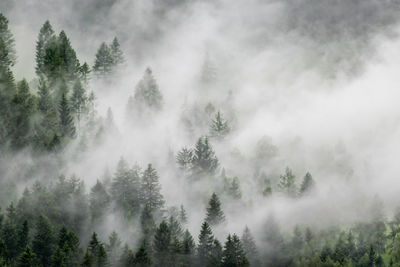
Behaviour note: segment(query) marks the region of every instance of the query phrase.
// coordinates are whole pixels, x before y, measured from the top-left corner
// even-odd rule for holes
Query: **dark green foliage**
[[[139,110],[140,111],[145,108],[148,108],[152,110],[159,110],[162,106],[163,98],[150,68],[147,68],[142,79],[140,80],[135,89],[134,99]]]
[[[36,224],[36,231],[32,242],[33,250],[42,266],[50,266],[52,257],[55,247],[55,238],[49,221],[45,216],[40,215]]]
[[[249,263],[247,259],[241,243],[239,238],[234,234],[233,236],[229,235],[228,234],[227,241],[225,242],[222,261],[222,266],[225,267],[234,267],[249,266]]]
[[[124,63],[125,60],[124,59],[123,53],[120,46],[118,39],[115,37],[112,42],[110,46],[110,51],[112,59],[113,66],[114,68],[119,66]]]
[[[192,266],[193,263],[195,259],[195,250],[196,248],[194,240],[192,236],[188,230],[186,230],[183,235],[182,244],[182,255],[183,253],[182,264],[184,266]]]
[[[153,216],[153,213],[151,209],[148,205],[145,205],[142,211],[140,219],[141,227],[142,232],[144,240],[146,240],[146,242],[151,242],[151,238],[153,235],[155,231],[156,227]]]
[[[33,267],[38,266],[37,263],[36,256],[33,252],[29,246],[26,246],[25,251],[20,255],[17,266],[20,267]]]
[[[102,76],[112,73],[114,61],[110,47],[104,42],[103,42],[97,51],[96,56],[95,63],[93,67],[93,72],[97,75]]]
[[[142,243],[139,248],[135,255],[134,260],[134,266],[141,267],[147,267],[151,266],[152,262],[148,252],[149,249],[146,242],[142,242]]]
[[[217,195],[213,193],[209,201],[209,203],[207,209],[207,215],[205,220],[209,223],[208,224],[212,226],[217,225],[225,221],[225,217],[223,212],[221,208],[221,204],[219,199]]]
[[[86,108],[87,100],[86,92],[82,85],[80,80],[78,79],[77,79],[74,84],[71,99],[70,98],[71,106],[71,111],[76,117],[79,123],[83,113],[84,113]]]
[[[69,104],[65,94],[62,94],[61,99],[59,106],[60,129],[60,133],[61,137],[66,138],[74,138],[76,134],[76,131],[72,115],[71,113],[70,104]]]
[[[169,254],[171,242],[171,233],[167,223],[164,221],[162,221],[159,226],[156,230],[154,237],[154,243],[153,247],[154,251],[154,262],[156,266],[170,266],[169,258]]]
[[[51,25],[49,21],[47,20],[43,25],[40,30],[36,44],[36,74],[40,76],[45,74],[45,64],[44,59],[45,61],[46,48],[49,41],[53,36],[54,38],[54,32]]]
[[[17,231],[17,241],[18,251],[19,253],[23,252],[26,247],[29,243],[29,228],[28,221],[26,220],[24,220]]]
[[[216,266],[220,266],[223,258],[223,249],[221,243],[216,239],[214,239],[212,246],[211,253],[207,263],[207,266],[211,266],[209,267]]]
[[[1,12],[0,15],[0,39],[1,39],[0,43],[3,42],[7,53],[7,61],[8,61],[7,65],[8,67],[13,66],[16,62],[16,58],[15,41],[13,36],[9,28],[8,27],[8,20]],[[0,52],[0,58],[2,57],[1,54],[3,52]],[[2,65],[1,63],[0,61],[0,65]],[[1,48],[0,51],[2,50]]]
[[[212,231],[207,221],[203,222],[199,236],[199,241],[197,249],[197,264],[200,266],[205,266],[208,262],[210,259],[212,251],[214,241],[214,237],[212,233]]]
[[[214,175],[217,170],[219,163],[217,158],[209,142],[208,137],[200,137],[197,142],[194,150],[192,162],[192,169],[193,175]]]

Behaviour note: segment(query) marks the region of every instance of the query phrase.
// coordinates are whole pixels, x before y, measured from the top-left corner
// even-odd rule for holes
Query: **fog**
[[[239,178],[242,192],[241,201],[230,201],[221,196],[227,224],[215,231],[222,240],[228,232],[241,233],[246,224],[257,234],[271,213],[285,230],[297,224],[312,225],[318,228],[369,220],[369,209],[376,197],[382,200],[388,217],[399,204],[400,112],[398,102],[400,96],[398,79],[400,67],[400,51],[399,26],[400,2],[395,0],[353,0],[209,1],[159,0],[147,1],[110,0],[96,1],[21,1],[2,0],[0,9],[9,19],[16,41],[18,61],[14,69],[17,79],[27,77],[32,86],[36,84],[34,47],[40,27],[48,18],[56,31],[65,30],[81,62],[87,61],[92,67],[97,49],[102,41],[111,42],[114,35],[119,38],[126,62],[117,79],[107,82],[92,77],[89,87],[96,95],[96,109],[99,116],[106,118],[108,108],[112,110],[115,128],[104,136],[100,143],[90,145],[87,151],[76,157],[73,152],[79,144],[79,138],[70,144],[62,158],[62,168],[46,175],[58,177],[57,172],[81,177],[88,189],[108,171],[113,173],[121,156],[131,165],[138,164],[144,169],[151,162],[158,171],[167,207],[184,205],[188,212],[190,229],[197,237],[209,197],[221,185],[217,178],[189,183],[179,172],[174,158],[181,147],[193,147],[199,137],[208,134],[208,125],[196,127],[189,133],[181,118],[197,112],[194,107],[202,109],[210,102],[225,115],[233,129],[223,141],[210,141],[227,176]],[[127,104],[146,68],[150,66],[163,96],[163,109],[146,119],[127,116]],[[298,187],[307,171],[316,180],[316,191],[312,195],[294,200],[278,194],[266,198],[261,195],[259,181],[255,177],[256,170],[264,172],[274,185],[289,166],[296,176]],[[16,167],[9,169],[6,179],[28,175],[30,159],[28,152],[13,157]],[[215,66],[217,79],[211,87],[202,86],[200,79],[205,61]],[[44,169],[30,177],[29,184],[46,172],[50,160],[43,158],[41,165]],[[113,214],[104,224],[109,231],[121,227]],[[21,183],[20,193],[27,183]]]

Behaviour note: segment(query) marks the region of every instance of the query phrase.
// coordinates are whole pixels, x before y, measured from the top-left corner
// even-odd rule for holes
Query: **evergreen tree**
[[[194,257],[195,251],[196,246],[194,240],[192,236],[188,230],[186,230],[183,235],[182,244],[182,250],[183,258],[182,260],[183,264],[181,265],[186,266],[192,266],[194,261]]]
[[[145,205],[142,211],[140,219],[142,233],[145,241],[148,242],[149,242],[155,231],[156,227],[154,220],[152,211],[149,205]]]
[[[37,222],[36,227],[36,232],[33,239],[32,243],[33,247],[33,250],[37,256],[38,259],[42,266],[50,266],[52,257],[54,250],[54,237],[49,220],[45,216],[40,215]]]
[[[102,218],[103,216],[106,212],[109,206],[110,202],[110,197],[107,192],[103,184],[102,184],[98,179],[96,183],[92,188],[89,197],[90,204],[91,217],[93,221],[95,221]]]
[[[81,83],[79,79],[77,79],[74,84],[71,99],[70,98],[71,104],[71,112],[75,114],[79,125],[79,123],[81,119],[81,115],[84,113],[86,106],[87,99],[86,92]]]
[[[10,136],[12,132],[12,118],[14,115],[14,107],[12,104],[12,100],[16,92],[15,84],[13,75],[8,66],[4,65],[2,58],[6,52],[5,48],[4,43],[0,37],[0,146],[7,144]]]
[[[45,74],[44,64],[45,56],[45,51],[47,44],[52,37],[54,37],[54,32],[51,25],[49,21],[47,20],[43,25],[40,30],[36,44],[36,74],[40,76]]]
[[[243,196],[242,195],[240,188],[240,185],[238,177],[234,177],[229,185],[228,190],[228,194],[234,199],[239,199]]]
[[[188,219],[187,220],[187,215],[183,205],[180,206],[179,217],[179,222],[183,225],[185,225],[186,224]]]
[[[110,265],[113,266],[117,266],[118,261],[121,255],[121,241],[118,236],[118,235],[114,230],[109,237],[109,243],[107,246],[107,252],[109,260]]]
[[[28,84],[26,80],[23,80],[17,84],[17,93],[13,99],[13,103],[15,108],[13,122],[14,122],[12,144],[14,148],[22,148],[30,144],[31,139],[32,121],[31,117],[34,112],[35,108],[35,102],[34,98],[30,93]]]
[[[60,129],[61,137],[74,138],[75,136],[75,132],[76,132],[69,104],[65,94],[62,94],[62,95],[59,107],[60,127]]]
[[[265,245],[268,249],[264,252],[263,258],[263,262],[269,266],[279,266],[287,264],[285,257],[285,249],[286,249],[283,237],[280,230],[279,226],[275,220],[271,215],[267,220],[266,224],[264,228],[264,233],[263,240]]]
[[[80,78],[84,83],[86,85],[88,84],[90,77],[89,78],[90,74],[91,71],[89,66],[85,61],[85,63],[81,65],[79,70],[80,74]]]
[[[112,72],[113,64],[113,58],[110,47],[105,43],[103,42],[100,46],[96,54],[96,56],[95,63],[93,67],[93,71],[96,75],[103,76],[110,74]]]
[[[138,105],[139,110],[145,107],[155,110],[159,110],[162,106],[163,98],[150,68],[147,68],[142,79],[140,80],[135,89],[134,99]]]
[[[219,199],[217,195],[214,193],[213,193],[209,201],[209,204],[207,208],[207,212],[206,221],[212,226],[217,225],[225,221],[225,217],[223,212],[221,208],[221,204]]]
[[[185,147],[178,152],[176,157],[176,161],[179,167],[182,171],[188,171],[191,167],[192,162],[193,158],[193,152],[192,150]]]
[[[209,142],[207,137],[200,137],[197,142],[195,147],[194,152],[192,163],[192,171],[194,175],[214,175],[219,165],[218,160]]]
[[[197,249],[197,262],[199,266],[205,266],[208,262],[210,258],[213,246],[214,238],[210,227],[208,223],[206,222],[207,221],[203,222],[199,236],[199,243]]]
[[[158,266],[171,266],[168,258],[169,258],[170,247],[171,241],[171,233],[167,223],[164,221],[162,221],[159,226],[156,230],[154,238],[154,257],[155,265]]]
[[[300,188],[300,195],[305,195],[313,190],[315,183],[310,173],[308,172],[307,172],[303,179],[303,181]]]
[[[220,266],[222,261],[223,255],[223,251],[221,243],[216,239],[214,239],[211,251],[211,254],[207,264],[207,266],[213,267],[211,266]]]
[[[121,158],[118,163],[117,168],[111,187],[111,197],[113,201],[115,201],[117,207],[123,210],[126,216],[130,216],[135,213],[139,211],[140,203],[140,194],[139,196],[140,185],[139,168],[129,169],[125,160]]]
[[[285,174],[280,176],[278,187],[281,191],[282,192],[288,195],[293,197],[296,195],[296,191],[295,176],[292,172],[292,170],[287,167],[285,171]]]
[[[234,267],[249,266],[249,263],[247,259],[241,243],[239,238],[234,234],[233,236],[229,235],[228,234],[227,240],[224,247],[222,262],[222,266],[225,267]]]
[[[228,124],[228,123],[222,116],[221,112],[219,110],[216,114],[215,118],[212,121],[210,127],[210,133],[211,137],[213,137],[217,139],[221,139],[226,136],[229,132],[230,130]]]
[[[18,239],[17,230],[15,225],[15,221],[10,220],[8,217],[5,223],[2,227],[2,236],[1,236],[5,246],[5,259],[12,262],[15,260],[18,254],[18,242],[17,244]]]
[[[142,243],[139,248],[135,255],[134,260],[134,266],[141,267],[150,267],[152,264],[148,251],[148,247],[146,242],[142,242]]]
[[[124,63],[124,58],[122,50],[121,50],[119,42],[117,38],[115,37],[112,42],[110,46],[110,51],[111,53],[113,66],[115,67],[119,66]]]
[[[24,220],[17,232],[17,236],[18,252],[21,253],[22,253],[28,244],[29,242],[29,228],[28,221],[26,220]]]
[[[28,245],[26,248],[24,252],[20,255],[17,267],[34,267],[38,266],[36,263],[36,256]]]
[[[253,237],[251,233],[249,228],[246,226],[242,235],[241,240],[245,254],[249,261],[251,267],[252,266],[256,266],[260,265],[258,251]]]
[[[9,63],[9,67],[14,65],[16,62],[16,58],[15,41],[13,35],[8,27],[8,20],[1,12],[0,15],[0,38],[4,43],[7,53],[7,55]]]
[[[44,46],[43,66],[41,68],[42,70],[40,71],[47,79],[52,87],[55,83],[63,76],[63,70],[62,66],[63,64],[63,60],[61,56],[61,53],[58,40],[56,36],[52,35],[46,42]]]
[[[159,211],[164,205],[164,201],[163,197],[161,193],[161,185],[159,184],[159,180],[158,175],[156,171],[149,163],[147,168],[144,172],[142,178],[141,192],[142,198],[142,203],[147,206],[153,211]]]
[[[69,39],[64,31],[61,31],[58,37],[58,43],[61,62],[60,68],[61,68],[63,77],[69,82],[76,80],[79,76],[79,70],[80,66],[79,61],[77,58],[76,53],[72,47]]]

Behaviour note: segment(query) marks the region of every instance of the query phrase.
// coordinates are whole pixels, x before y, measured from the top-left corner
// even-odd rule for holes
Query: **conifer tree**
[[[13,35],[10,30],[8,26],[9,21],[8,20],[1,12],[0,14],[0,38],[3,42],[5,46],[7,52],[7,56],[9,61],[9,66],[13,66],[16,62],[16,58],[15,41]]]
[[[40,30],[36,44],[36,74],[40,76],[45,74],[44,64],[45,52],[45,51],[47,44],[51,38],[52,37],[54,37],[54,32],[51,25],[49,21],[47,20],[43,25]]]
[[[228,194],[234,199],[239,199],[243,196],[242,195],[240,188],[240,185],[238,177],[234,177],[229,185],[228,190]]]
[[[220,266],[223,256],[223,251],[221,243],[216,239],[214,239],[211,251],[211,254],[207,264],[207,266]]]
[[[110,197],[107,192],[103,184],[102,184],[98,179],[96,183],[92,188],[89,197],[90,205],[89,203],[90,207],[92,222],[102,218],[104,214],[105,214],[110,203]]]
[[[36,262],[36,256],[33,252],[29,246],[26,246],[25,250],[20,256],[18,262],[17,267],[34,267],[38,266]]]
[[[89,78],[90,74],[91,71],[89,66],[85,61],[85,63],[81,65],[79,70],[80,74],[80,78],[84,83],[86,85],[88,84],[90,77]]]
[[[86,92],[81,83],[79,79],[77,79],[74,84],[71,99],[70,98],[71,104],[71,112],[75,114],[79,124],[81,117],[84,112],[86,107],[87,99]]]
[[[249,228],[246,226],[242,235],[241,240],[243,247],[243,249],[249,261],[251,267],[252,266],[256,266],[260,265],[258,251],[253,237],[251,233]]]
[[[49,220],[45,217],[41,215],[38,219],[36,226],[36,232],[33,239],[32,243],[33,247],[33,250],[37,256],[38,259],[42,266],[50,266],[52,257],[54,250],[54,236]]]
[[[5,248],[5,259],[8,261],[14,261],[16,258],[18,254],[18,242],[17,244],[18,238],[17,231],[15,223],[15,221],[11,220],[10,221],[10,217],[8,217],[5,223],[1,228],[2,232],[2,236],[1,237],[4,242]]]
[[[147,168],[144,172],[142,177],[141,194],[142,195],[141,199],[143,204],[148,206],[152,211],[159,211],[164,205],[164,201],[163,197],[161,193],[161,185],[159,184],[159,180],[158,175],[156,171],[149,163]]]
[[[117,266],[118,261],[121,255],[121,241],[118,235],[114,230],[109,237],[109,243],[106,247],[110,265],[113,266]]]
[[[219,199],[217,195],[214,192],[209,200],[209,204],[207,208],[207,215],[205,220],[209,223],[208,224],[212,226],[217,225],[225,221],[225,217],[223,212],[221,208],[221,204]]]
[[[61,99],[59,107],[60,129],[60,131],[61,137],[74,138],[76,132],[69,104],[65,94],[63,93],[61,97]]]
[[[14,114],[13,123],[14,121],[13,130],[13,134],[12,143],[13,147],[18,149],[26,146],[30,143],[31,139],[32,121],[31,117],[35,110],[35,102],[34,97],[30,94],[28,82],[24,79],[18,83],[17,88],[17,93],[13,99],[14,109]]]
[[[134,99],[139,109],[142,109],[146,107],[155,110],[160,110],[162,106],[163,98],[156,81],[153,76],[151,69],[147,68],[142,79],[140,80],[135,89]]]
[[[19,253],[22,253],[28,244],[29,242],[29,228],[28,221],[26,220],[24,220],[17,232],[17,240]]]
[[[114,68],[124,63],[124,58],[123,53],[120,46],[118,39],[115,36],[110,46],[110,50],[112,58],[113,66]]]
[[[303,179],[303,181],[300,188],[300,195],[304,195],[312,191],[315,185],[315,183],[310,173],[308,172],[307,172]]]
[[[192,150],[185,147],[178,152],[176,157],[176,161],[179,167],[182,171],[188,171],[191,167],[192,162],[193,158],[193,152]]]
[[[64,31],[61,31],[58,37],[58,43],[61,62],[60,66],[62,73],[61,73],[66,80],[66,81],[70,82],[76,80],[79,76],[79,70],[80,66],[79,61],[77,58],[76,53],[72,47],[69,39]]]
[[[171,233],[167,223],[164,221],[162,221],[159,226],[156,230],[154,237],[154,257],[155,265],[158,266],[170,266],[169,257],[170,248],[171,240]]]
[[[197,262],[199,266],[205,266],[208,262],[210,258],[213,246],[214,238],[212,231],[208,223],[206,222],[207,221],[203,222],[199,236],[199,241],[197,249]]]
[[[175,237],[179,239],[182,237],[183,233],[182,227],[180,223],[174,216],[171,216],[169,217],[168,226],[170,230],[171,236],[173,238]]]
[[[188,219],[187,218],[186,210],[185,210],[183,205],[180,206],[179,216],[179,220],[182,225],[185,225],[186,224]]]
[[[1,63],[4,50],[4,44],[0,38],[0,145],[6,145],[12,132],[12,118],[14,114],[13,108],[12,101],[16,92],[15,84],[13,75],[9,68]]]
[[[214,175],[217,170],[219,163],[217,158],[209,142],[207,137],[200,137],[197,142],[194,151],[192,162],[192,171],[193,175]]]
[[[220,111],[218,111],[215,116],[215,117],[212,121],[210,127],[210,133],[211,137],[213,137],[217,139],[221,139],[226,136],[229,132],[230,130],[228,124],[228,123],[223,117]]]
[[[156,227],[154,220],[153,215],[151,208],[147,205],[145,205],[142,211],[140,219],[141,224],[141,228],[144,240],[149,243],[150,241],[151,243],[151,238],[153,235],[155,231]]]
[[[195,250],[196,246],[193,238],[189,231],[186,229],[183,235],[182,244],[182,251],[183,257],[182,261],[184,266],[190,266],[192,265],[194,260]]]
[[[134,266],[141,267],[150,267],[152,264],[150,256],[148,252],[149,249],[146,242],[144,240],[140,246],[138,250],[135,255],[134,260]]]
[[[222,266],[225,267],[235,266],[240,267],[245,266],[249,266],[249,263],[247,259],[241,243],[239,238],[234,234],[233,236],[229,235],[228,234],[227,240],[224,247],[222,262]]]
[[[113,59],[110,47],[105,43],[103,42],[100,46],[96,54],[96,56],[95,63],[93,67],[93,71],[96,75],[100,76],[104,76],[109,74],[112,72],[113,64]]]
[[[285,171],[285,174],[280,176],[278,187],[281,191],[289,196],[293,197],[296,196],[296,191],[295,176],[292,172],[292,170],[287,167]]]

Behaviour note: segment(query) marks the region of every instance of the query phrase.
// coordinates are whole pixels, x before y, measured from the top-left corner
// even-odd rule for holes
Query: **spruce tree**
[[[192,171],[193,175],[214,175],[217,170],[219,163],[217,158],[209,142],[207,137],[200,137],[197,142],[194,150],[192,162]]]
[[[37,222],[36,227],[36,232],[33,239],[32,243],[33,247],[33,250],[37,256],[38,259],[42,266],[50,266],[52,257],[54,250],[54,235],[49,221],[45,216],[40,215]]]
[[[52,37],[54,36],[54,32],[51,25],[49,21],[47,20],[43,25],[40,30],[36,44],[36,65],[35,70],[36,68],[36,74],[40,76],[45,74],[44,64],[45,52],[45,51],[47,44],[51,38]]]
[[[223,117],[220,111],[219,110],[216,114],[215,118],[212,121],[210,127],[210,133],[211,137],[218,139],[222,139],[224,137],[228,134],[230,130],[228,124],[228,123]]]
[[[187,228],[183,235],[182,244],[182,250],[183,258],[182,260],[183,264],[181,265],[186,266],[191,266],[193,265],[195,252],[196,246],[193,238],[189,231],[188,232]]]
[[[113,266],[117,266],[118,261],[121,255],[121,241],[118,235],[114,230],[109,237],[109,243],[106,247],[110,265]]]
[[[239,199],[243,196],[242,195],[240,188],[240,185],[238,177],[234,177],[229,185],[228,190],[228,194],[234,199]]]
[[[192,150],[185,147],[178,152],[176,157],[176,161],[179,167],[182,171],[188,171],[191,167],[192,162],[193,158],[193,152]]]
[[[223,256],[223,251],[221,243],[216,239],[214,239],[211,251],[211,254],[207,264],[207,266],[220,266]]]
[[[119,66],[124,63],[124,58],[123,53],[120,46],[118,39],[115,36],[110,46],[110,51],[111,53],[113,66],[114,68]]]
[[[248,259],[251,266],[256,266],[260,265],[258,251],[253,237],[251,233],[249,228],[246,226],[242,235],[241,240],[245,254]]]
[[[76,53],[72,47],[69,39],[64,31],[61,31],[58,37],[59,54],[61,61],[60,67],[62,71],[62,73],[61,73],[66,81],[70,82],[76,80],[79,76],[79,70],[80,66],[79,61],[77,58]]]
[[[148,252],[149,249],[146,242],[144,242],[146,241],[142,242],[138,250],[135,255],[134,260],[134,266],[141,267],[150,267],[152,264],[150,256]]]
[[[183,205],[180,206],[179,217],[179,222],[183,225],[187,224],[187,219],[188,221],[187,217],[186,210],[185,210]]]
[[[234,234],[233,236],[229,235],[228,234],[227,240],[225,244],[223,253],[222,264],[221,266],[226,267],[236,266],[238,267],[249,266],[249,263],[247,259],[241,243],[239,238]]]
[[[141,194],[142,203],[147,206],[153,211],[159,211],[163,207],[165,202],[161,193],[161,185],[159,184],[159,180],[158,175],[156,171],[149,163],[147,168],[144,172],[142,177]]]
[[[89,78],[90,74],[91,71],[89,66],[85,61],[85,63],[81,65],[79,70],[80,74],[80,78],[84,83],[86,85],[88,84],[90,77]]]
[[[148,108],[154,110],[160,110],[162,106],[163,98],[156,81],[153,76],[151,69],[147,68],[142,79],[140,80],[135,89],[134,98],[136,102],[139,109]]]
[[[307,172],[303,179],[303,181],[300,188],[300,195],[305,195],[311,192],[313,189],[315,185],[315,183],[310,173],[308,172]]]
[[[87,99],[86,92],[81,83],[79,79],[77,79],[74,84],[72,94],[70,101],[71,101],[71,110],[73,114],[75,114],[79,124],[81,117],[84,112],[86,107]]]
[[[199,236],[199,241],[197,249],[197,262],[199,266],[205,266],[208,262],[210,258],[213,246],[214,238],[212,231],[208,223],[206,222],[207,221],[203,222]]]
[[[209,201],[209,204],[207,208],[207,215],[205,220],[207,221],[209,225],[214,226],[219,224],[225,221],[225,217],[223,212],[221,208],[221,204],[219,199],[217,195],[213,193]]]
[[[10,135],[11,135],[13,126],[12,122],[12,118],[14,115],[14,106],[11,101],[16,93],[16,89],[13,75],[9,68],[1,63],[2,59],[2,55],[4,51],[4,42],[0,39],[0,146],[4,146],[8,143]]]
[[[17,267],[34,267],[38,266],[36,260],[36,256],[33,252],[29,246],[26,246],[25,250],[20,256],[18,262]]]
[[[100,46],[96,54],[96,56],[95,63],[93,67],[93,71],[96,75],[100,76],[104,76],[109,74],[112,72],[113,64],[113,59],[110,47],[105,43],[103,42]]]
[[[61,99],[59,107],[60,129],[60,131],[61,137],[74,138],[76,133],[76,132],[69,104],[65,94],[63,93],[61,97]]]
[[[282,192],[289,196],[293,197],[296,196],[296,192],[295,175],[293,174],[291,169],[287,167],[285,171],[285,174],[280,176],[278,187],[280,190]]]
[[[21,254],[29,243],[29,228],[28,221],[26,220],[24,220],[22,224],[20,226],[17,232],[17,240],[19,254],[20,252]]]
[[[106,213],[108,208],[110,204],[110,197],[107,192],[103,184],[102,184],[98,179],[96,183],[92,188],[89,197],[90,204],[89,205],[90,208],[92,221],[96,221],[102,218],[105,213]]]
[[[8,26],[9,21],[8,20],[1,12],[0,15],[0,38],[4,43],[7,52],[7,56],[9,61],[9,66],[13,66],[16,62],[16,58],[15,41],[13,35],[10,30]]]
[[[171,240],[171,233],[167,223],[164,221],[162,221],[159,226],[156,230],[154,237],[154,242],[153,246],[154,250],[154,261],[156,266],[170,266],[170,263],[168,258],[169,256]]]

